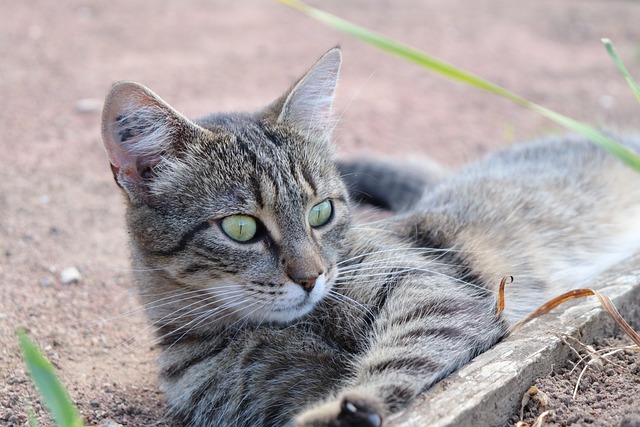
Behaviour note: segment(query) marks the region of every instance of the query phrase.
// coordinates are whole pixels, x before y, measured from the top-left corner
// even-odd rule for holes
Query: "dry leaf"
[[[510,279],[509,283],[513,283],[513,276],[504,276],[501,280],[499,287],[498,296],[497,309],[497,313],[495,314],[499,315],[504,309],[505,303],[504,291],[507,279],[509,278]]]
[[[524,325],[533,319],[542,316],[563,303],[575,299],[595,295],[599,300],[604,308],[611,317],[634,342],[640,346],[640,336],[622,317],[609,298],[597,291],[590,289],[577,289],[565,293],[545,303],[525,318],[511,327],[508,333],[510,333]]]
[[[521,403],[520,418],[522,420],[524,416],[524,409],[531,400],[538,408],[544,409],[549,403],[549,397],[535,386],[531,386],[523,396]]]
[[[544,419],[552,412],[550,411],[545,411],[538,416],[535,422],[531,427],[542,427],[544,423]]]

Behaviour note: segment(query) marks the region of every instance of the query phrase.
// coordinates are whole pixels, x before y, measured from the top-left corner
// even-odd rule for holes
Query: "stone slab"
[[[573,337],[588,344],[596,337],[614,334],[617,327],[596,297],[589,297],[564,304],[546,315],[532,321],[468,364],[437,384],[420,398],[408,410],[389,420],[390,425],[402,427],[430,426],[437,427],[470,426],[503,426],[519,407],[523,395],[537,378],[546,376],[556,367],[564,365],[571,350],[563,341],[563,337]],[[640,257],[636,257],[610,270],[595,281],[591,288],[599,290],[610,298],[621,314],[629,323],[639,325],[640,318]]]

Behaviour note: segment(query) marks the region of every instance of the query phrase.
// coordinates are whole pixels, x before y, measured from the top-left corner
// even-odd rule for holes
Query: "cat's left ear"
[[[342,58],[341,50],[337,47],[330,50],[320,58],[312,68],[308,71],[276,105],[281,105],[277,121],[289,124],[308,134],[323,138],[328,138],[335,124],[332,118],[332,106],[335,95]]]

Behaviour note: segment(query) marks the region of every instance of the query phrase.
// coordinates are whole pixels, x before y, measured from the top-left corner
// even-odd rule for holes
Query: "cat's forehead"
[[[228,205],[239,203],[262,209],[288,210],[319,198],[332,196],[341,193],[341,182],[332,162],[330,152],[322,146],[327,144],[311,140],[285,126],[262,122],[249,114],[218,114],[199,119],[196,124],[209,131],[191,144],[185,144],[190,154],[183,164],[190,176],[190,191],[204,191],[207,199],[221,201]]]
[[[200,119],[196,123],[211,132],[206,140],[207,148],[214,152],[222,146],[230,152],[247,155],[253,159],[260,161],[277,160],[284,156],[295,156],[297,152],[305,149],[304,144],[292,144],[291,137],[287,132],[276,131],[274,126],[262,122],[249,114],[216,114]],[[235,160],[242,160],[245,156],[241,156]]]
[[[300,167],[306,174],[324,174],[331,163],[331,153],[325,141],[319,141],[306,137],[297,130],[285,125],[264,121],[252,114],[217,114],[200,119],[196,123],[210,132],[198,148],[198,153],[205,153],[209,161],[216,162],[224,169],[232,167],[247,175],[262,174],[286,174]],[[225,173],[231,172],[225,169]]]

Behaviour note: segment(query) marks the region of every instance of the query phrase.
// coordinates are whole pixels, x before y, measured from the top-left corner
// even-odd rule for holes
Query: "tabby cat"
[[[336,164],[330,140],[332,103],[341,61],[341,51],[332,48],[279,100],[253,113],[214,114],[194,121],[186,118],[145,87],[129,81],[116,84],[107,97],[103,115],[103,137],[115,180],[126,196],[131,249],[141,300],[158,334],[162,350],[159,360],[161,381],[172,415],[187,426],[381,426],[422,392],[500,340],[509,325],[564,288],[578,287],[602,270],[633,253],[640,245],[640,176],[597,147],[579,138],[567,137],[513,146],[450,177],[436,169],[403,168],[383,161]],[[369,224],[352,221],[352,194],[401,212]],[[506,291],[507,310],[498,316],[496,290],[503,275],[516,277]],[[622,141],[637,152],[640,142]]]

